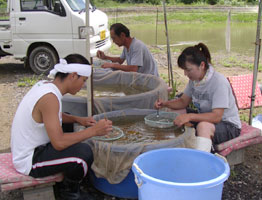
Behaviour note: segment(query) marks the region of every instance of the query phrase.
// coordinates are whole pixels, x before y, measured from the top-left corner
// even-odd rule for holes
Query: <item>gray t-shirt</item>
[[[128,51],[126,47],[125,46],[120,57],[120,58],[125,60],[127,61],[127,65],[134,65],[138,66],[138,71],[139,73],[150,74],[154,75],[159,76],[158,71],[157,65],[152,55],[144,43],[139,40],[138,40],[135,38],[133,38],[131,44]]]
[[[241,128],[241,124],[238,112],[238,109],[236,105],[235,98],[233,95],[231,87],[227,79],[221,74],[215,71],[211,78],[202,85],[198,86],[194,86],[193,81],[190,80],[185,89],[183,93],[192,98],[193,105],[198,109],[199,113],[205,113],[210,112],[214,109],[219,108],[224,108],[224,112],[222,117],[222,121],[226,121],[230,122],[234,124],[239,128]]]

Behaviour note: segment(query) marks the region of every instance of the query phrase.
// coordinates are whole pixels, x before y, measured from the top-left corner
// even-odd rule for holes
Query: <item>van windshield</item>
[[[78,13],[78,11],[85,10],[86,6],[86,1],[84,0],[66,0],[68,4],[71,8],[73,11],[77,11]],[[93,9],[92,5],[90,3],[89,5],[89,9]]]

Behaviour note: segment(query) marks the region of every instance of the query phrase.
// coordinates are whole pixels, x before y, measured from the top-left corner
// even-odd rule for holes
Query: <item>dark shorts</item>
[[[237,128],[236,125],[230,122],[224,121],[219,122],[221,123],[215,124],[215,131],[214,136],[212,140],[215,145],[228,141],[239,136],[241,131],[241,129]],[[196,128],[199,122],[191,122],[194,126]]]
[[[220,123],[215,124],[215,131],[214,136],[212,140],[215,145],[228,141],[239,136],[241,131],[236,125],[230,122],[224,121],[218,122]],[[196,127],[199,122],[190,122],[194,125],[195,129]],[[192,113],[192,111],[191,110],[187,110],[187,113]]]
[[[222,143],[237,137],[240,135],[241,129],[240,129],[234,124],[230,122],[224,121],[219,122],[221,123],[215,124],[215,131],[213,139],[213,143],[217,145],[218,144]]]

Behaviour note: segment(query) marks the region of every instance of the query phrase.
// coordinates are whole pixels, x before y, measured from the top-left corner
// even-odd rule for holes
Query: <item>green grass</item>
[[[109,0],[94,0],[90,2],[95,2],[93,3],[96,7],[101,8],[117,8],[134,7],[140,7],[145,6],[147,7],[154,6],[154,5],[143,3],[127,3],[129,2],[120,3],[115,1]]]
[[[244,63],[243,63],[239,65],[242,66],[240,67],[246,68],[250,70],[253,70],[254,66],[254,64]],[[262,72],[262,66],[260,63],[258,67],[258,72]]]
[[[168,75],[166,74],[160,74],[160,76],[168,85]]]
[[[232,179],[236,178],[238,174],[237,173],[234,169],[231,169],[230,172],[230,176]]]
[[[41,76],[33,75],[33,77],[25,77],[21,78],[18,82],[18,87],[30,87],[37,83],[38,81],[43,79],[43,76],[39,75]]]
[[[166,48],[163,48],[155,46],[150,46],[149,48],[150,52],[155,54],[166,53]]]
[[[256,23],[257,21],[257,17],[258,17],[256,13],[235,13],[237,14],[233,14],[231,18],[234,23],[234,21],[236,22],[251,23],[249,22]]]
[[[178,91],[177,87],[178,88],[180,84],[180,83],[176,81],[178,80],[173,80],[173,85],[172,90],[169,95],[168,99],[174,99],[176,96]]]
[[[178,88],[181,83],[180,83],[176,80],[174,78],[173,83],[172,91],[169,93],[168,99],[174,99],[177,94],[178,90]],[[162,78],[166,83],[167,84],[169,83],[168,79],[168,75],[166,74],[160,74],[160,78]]]
[[[221,63],[223,66],[228,68],[239,67],[249,69],[251,71],[253,70],[254,64],[248,63],[243,63],[243,61],[236,57],[232,56],[228,57],[222,60]],[[259,64],[258,68],[258,72],[262,72],[262,64]]]
[[[110,0],[91,0],[91,1],[96,7],[101,8],[113,8],[120,7],[118,8],[125,7],[162,7],[162,2],[159,3],[161,4],[155,5],[148,3],[135,3],[129,2],[131,3],[126,2],[122,3],[116,1]],[[198,1],[191,4],[186,4],[178,2],[174,0],[170,0],[169,3],[166,3],[167,8],[169,6],[193,7],[197,7],[201,6],[202,7],[206,7],[210,6],[210,5],[202,1]],[[249,3],[243,1],[233,0],[218,0],[220,1],[216,4],[218,5],[229,6],[240,6],[253,5],[257,5],[257,2]]]
[[[250,109],[247,109],[243,110],[239,110],[239,114],[240,118],[241,121],[245,121],[245,122],[249,123],[249,121]],[[252,115],[252,119],[253,118],[259,114],[261,114],[262,112],[262,108],[261,106],[259,107],[254,107]]]
[[[0,20],[9,20],[9,16],[0,16]]]
[[[212,12],[208,11],[204,12],[197,12],[191,11],[193,12],[171,12],[167,13],[167,19],[169,24],[176,23],[193,23],[191,22],[198,23],[225,23],[227,20],[227,16],[228,16],[227,12]],[[154,13],[132,13],[128,12],[130,13],[124,13],[122,16],[119,12],[117,19],[113,18],[113,15],[110,21],[111,24],[116,22],[116,20],[121,23],[128,24],[155,24],[156,22],[156,14]],[[256,23],[257,21],[257,14],[255,13],[234,13],[231,17],[231,22],[252,23]],[[158,23],[164,23],[164,15],[161,13],[159,13],[158,18]]]
[[[227,13],[215,12],[196,13],[194,12],[189,13],[185,13],[179,12],[181,13],[174,12],[176,13],[169,13],[167,17],[167,20],[170,21],[175,20],[173,21],[188,22],[206,22],[204,23],[213,22],[225,22],[227,18]]]

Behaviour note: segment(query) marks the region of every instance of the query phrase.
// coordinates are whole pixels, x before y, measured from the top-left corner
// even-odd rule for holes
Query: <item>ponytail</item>
[[[197,48],[206,58],[208,63],[211,63],[211,56],[209,51],[206,45],[202,43],[200,43],[194,46],[194,48]]]
[[[211,56],[209,51],[206,45],[202,43],[200,43],[194,46],[188,47],[182,51],[182,52],[178,58],[177,62],[179,67],[183,69],[186,69],[185,63],[188,62],[189,62],[198,66],[200,66],[201,62],[204,62],[207,70],[209,68],[209,64],[211,64]]]

